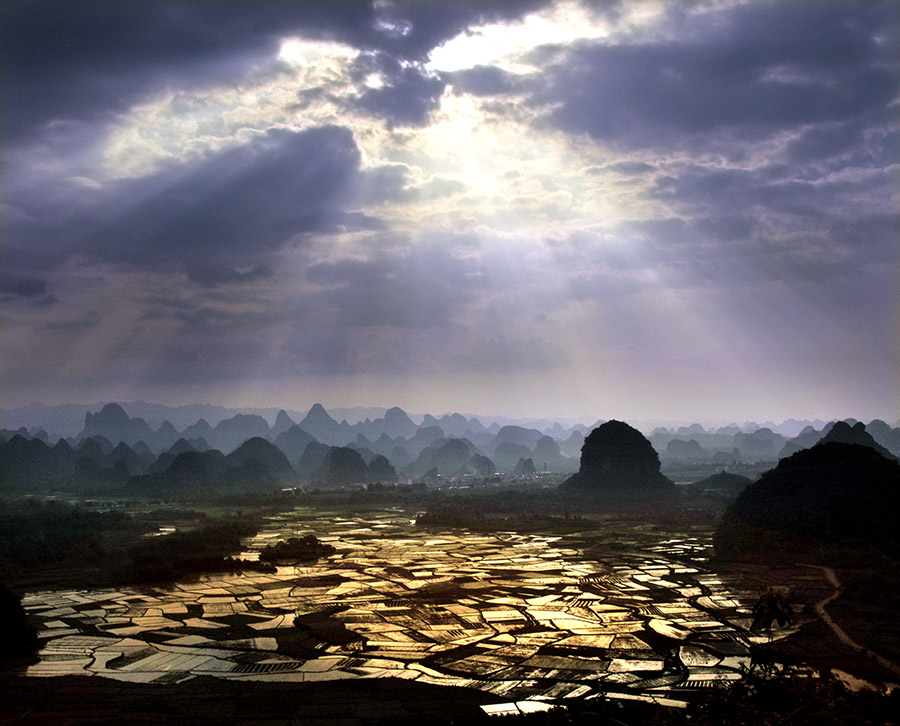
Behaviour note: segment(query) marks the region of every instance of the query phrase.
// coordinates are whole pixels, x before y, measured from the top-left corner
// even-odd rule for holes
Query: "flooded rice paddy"
[[[22,602],[31,616],[40,622],[41,660],[24,672],[29,676],[94,675],[136,682],[174,683],[200,676],[245,680],[318,681],[335,679],[394,677],[441,685],[469,686],[511,699],[578,697],[607,692],[637,697],[670,696],[740,678],[750,661],[749,609],[757,593],[729,591],[704,565],[711,544],[705,534],[674,536],[643,527],[625,527],[562,535],[418,529],[399,509],[357,516],[300,510],[274,518],[246,546],[244,557],[254,557],[264,545],[309,531],[337,548],[337,553],[314,564],[280,567],[277,573],[216,575],[162,587],[36,592]],[[294,627],[295,615],[307,626]]]

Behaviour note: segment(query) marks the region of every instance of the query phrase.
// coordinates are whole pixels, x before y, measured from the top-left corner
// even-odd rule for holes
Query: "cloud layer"
[[[80,0],[66,4],[16,1],[4,5],[4,263],[0,277],[4,386],[15,399],[72,400],[132,396],[302,406],[317,400],[478,411],[486,402],[509,413],[587,416],[761,417],[842,415],[896,417],[899,352],[894,320],[898,304],[900,11],[895,3],[818,2],[614,3],[478,1],[219,5],[197,2],[112,4]]]

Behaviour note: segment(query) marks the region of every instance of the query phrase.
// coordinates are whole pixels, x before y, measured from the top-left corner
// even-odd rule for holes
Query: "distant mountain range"
[[[333,485],[439,476],[525,475],[533,471],[569,474],[578,471],[586,434],[599,428],[546,422],[545,429],[511,424],[488,423],[457,413],[437,417],[426,413],[418,421],[398,407],[377,410],[382,414],[351,423],[335,416],[318,403],[301,415],[281,409],[266,417],[256,413],[239,412],[221,419],[222,408],[205,406],[181,407],[177,412],[216,413],[209,420],[203,416],[188,423],[164,420],[156,424],[130,413],[119,403],[107,403],[96,411],[84,411],[80,429],[70,437],[50,436],[45,428],[0,429],[0,488],[36,482],[42,485],[107,490],[137,476],[148,487],[166,488],[174,483],[172,467],[200,487],[243,479],[258,481],[260,486],[320,480]],[[823,441],[861,444],[893,460],[900,454],[900,429],[877,419],[867,425],[850,419],[803,428],[791,439],[767,427],[746,431],[734,425],[710,431],[697,424],[673,430],[658,428],[646,439],[628,426],[657,453],[663,465],[720,464],[723,469],[736,462],[774,462]],[[56,409],[43,407],[32,412],[53,414]],[[145,403],[158,415],[164,407]],[[61,412],[70,417],[74,412],[66,406]],[[236,451],[257,453],[235,457]]]
[[[202,419],[214,426],[223,420],[239,414],[260,416],[268,421],[275,421],[280,408],[230,408],[208,404],[193,404],[181,406],[171,406],[141,401],[117,403],[132,416],[144,419],[149,425],[158,428],[165,420],[180,428],[184,428]],[[100,411],[106,402],[91,404],[68,404],[49,406],[39,403],[8,409],[0,409],[0,428],[15,429],[22,427],[27,429],[42,428],[55,437],[75,436],[83,427],[86,413]],[[331,414],[339,420],[346,420],[350,423],[383,416],[387,408],[373,407],[333,408]],[[295,420],[300,420],[304,413],[289,409],[288,414]]]
[[[214,427],[222,421],[239,414],[260,416],[271,425],[278,425],[276,420],[281,409],[273,407],[233,408],[209,404],[193,404],[173,406],[142,401],[123,402],[115,402],[133,417],[142,419],[155,430],[167,420],[180,431],[202,419]],[[0,408],[0,429],[16,430],[23,427],[33,433],[43,429],[53,439],[76,436],[84,427],[85,414],[100,411],[107,402],[48,405],[38,403],[12,408]],[[795,437],[806,428],[821,429],[829,422],[820,419],[812,420],[788,419],[778,424],[771,421],[722,424],[673,424],[657,421],[631,421],[632,425],[649,436],[658,435],[687,440],[696,434],[752,432],[765,427],[787,439]],[[436,421],[460,423],[475,418],[489,428],[496,423],[494,432],[505,426],[516,426],[538,430],[558,440],[566,438],[573,430],[585,435],[604,421],[582,422],[550,417],[534,419],[458,412],[436,416],[429,414],[407,414],[418,425],[434,425]],[[351,425],[385,417],[390,408],[357,406],[348,408],[330,408],[327,413],[337,422],[345,421]],[[300,422],[308,412],[292,409],[283,409],[294,422]],[[888,427],[900,427],[899,420]]]

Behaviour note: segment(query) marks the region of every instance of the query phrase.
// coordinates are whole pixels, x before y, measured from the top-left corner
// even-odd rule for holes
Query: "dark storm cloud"
[[[133,331],[135,337],[127,344],[123,357],[133,359],[132,364],[141,369],[148,382],[195,383],[206,380],[232,382],[246,377],[248,366],[256,366],[258,361],[264,361],[263,367],[268,366],[272,353],[271,336],[284,312],[266,300],[254,300],[249,296],[242,296],[232,289],[218,301],[208,294],[189,295],[184,298],[149,297],[145,299],[142,314]],[[265,375],[261,368],[257,374]]]
[[[153,350],[142,366],[138,366],[139,361],[134,362],[139,378],[137,384],[141,386],[163,385],[166,389],[176,385],[207,384],[211,381],[229,384],[247,381],[248,366],[253,366],[268,355],[268,351],[257,339],[247,336],[222,335],[218,336],[209,335],[203,338],[175,337],[166,340],[160,348]]]
[[[424,60],[434,47],[474,26],[507,20],[513,20],[550,4],[550,0],[520,0],[513,2],[506,0],[455,0],[451,3],[444,0],[397,0],[383,4],[378,25],[385,30],[383,44],[386,50],[411,59]]]
[[[849,375],[872,380],[897,367],[884,312],[896,301],[898,120],[897,3],[841,2],[662,3],[661,16],[598,39],[535,47],[534,23],[486,29],[483,40],[498,42],[477,56],[502,58],[509,66],[431,73],[429,53],[458,34],[480,34],[479,24],[516,20],[549,2],[410,0],[361,2],[8,0],[0,5],[5,145],[1,301],[11,309],[4,319],[8,379],[63,397],[120,383],[164,392],[188,384],[225,395],[283,376],[277,394],[304,396],[305,374],[401,373],[410,391],[425,386],[424,373],[487,373],[493,390],[505,390],[510,369],[549,379],[578,359],[640,395],[650,370],[605,353],[636,345],[654,375],[669,382],[681,404],[695,407],[696,370],[680,350],[693,346],[715,361],[714,335],[743,355],[714,362],[733,378],[770,369],[772,396],[804,387],[833,342],[855,353],[826,380],[836,392]],[[599,381],[596,391],[569,390],[577,406],[608,405]],[[545,19],[564,37],[567,4],[559,3]],[[588,3],[615,26],[619,2]],[[282,39],[299,37],[295,50],[276,60]],[[302,42],[333,39],[357,51]],[[596,28],[572,27],[569,37],[594,36]],[[448,68],[470,60],[448,52]],[[820,332],[835,320],[832,342]],[[294,123],[307,131],[269,130]],[[541,245],[550,219],[554,237]],[[440,102],[450,85],[458,96]]]
[[[395,265],[386,258],[374,261],[367,261],[352,259],[348,259],[331,262],[322,262],[311,265],[307,269],[307,276],[310,281],[317,283],[346,283],[354,285],[363,285],[376,283],[381,280],[388,279],[395,269]]]
[[[62,320],[45,323],[40,327],[44,330],[56,333],[82,333],[97,327],[103,321],[103,317],[97,310],[90,310],[82,315],[75,317]]]
[[[352,76],[360,86],[370,74],[376,74],[382,86],[377,88],[369,88],[357,98],[354,106],[387,121],[390,126],[417,126],[426,122],[429,113],[437,108],[445,84],[439,77],[424,70],[421,66],[401,63],[400,59],[381,52],[361,55],[355,64]]]
[[[798,3],[747,4],[699,16],[686,14],[684,24],[663,35],[629,40],[619,45],[583,43],[567,49],[556,47],[539,50],[548,60],[543,88],[531,100],[553,105],[552,121],[567,131],[585,133],[621,151],[661,152],[668,163],[622,160],[604,168],[650,184],[646,192],[672,210],[672,216],[623,224],[617,236],[634,239],[645,260],[653,259],[670,286],[758,285],[774,279],[794,287],[816,282],[819,301],[852,279],[862,279],[874,261],[896,268],[896,241],[900,232],[895,215],[889,214],[896,189],[897,137],[896,101],[900,74],[897,39],[900,6],[889,3]],[[609,286],[592,275],[579,275],[572,288],[589,297]],[[622,270],[613,250],[601,264]]]
[[[370,2],[348,1],[289,3],[266,0],[254,2],[252,8],[237,2],[183,2],[79,0],[71,3],[54,0],[12,0],[1,5],[0,24],[2,35],[6,133],[19,137],[54,119],[93,120],[127,108],[144,95],[173,86],[183,87],[217,82],[243,75],[248,60],[265,55],[274,56],[279,37],[301,31],[313,37],[328,37],[359,43],[372,34],[375,15]]]
[[[242,78],[251,64],[275,57],[280,38],[294,34],[312,38],[334,39],[364,50],[387,50],[395,56],[422,62],[432,48],[473,24],[517,16],[546,3],[542,0],[512,3],[493,0],[446,2],[435,0],[390,3],[376,9],[370,0],[331,0],[327,2],[289,2],[262,0],[252,3],[229,2],[133,0],[129,2],[34,0],[10,0],[0,5],[0,43],[4,83],[4,133],[9,139],[30,135],[53,120],[103,121],[151,94],[173,87],[188,88]],[[429,104],[435,82],[416,72],[399,69],[390,74],[396,82],[391,89],[364,97],[365,106],[396,120],[417,121]],[[409,95],[409,110],[400,100]]]
[[[315,327],[311,326],[295,330],[282,346],[279,352],[298,369],[314,374],[341,375],[352,375],[358,372],[358,365],[355,359],[348,336],[342,331],[338,331],[325,327]]]
[[[359,168],[360,155],[349,129],[326,127],[302,132],[270,131],[249,144],[217,154],[191,164],[172,165],[145,178],[120,183],[111,190],[84,191],[74,209],[54,198],[48,190],[37,190],[11,202],[20,212],[8,227],[13,264],[55,265],[74,254],[131,264],[186,265],[192,279],[207,285],[261,276],[266,270],[257,259],[296,235],[379,226],[363,214],[346,212],[340,207],[350,199]],[[226,269],[225,265],[245,265],[249,262],[255,271],[244,273]]]
[[[276,312],[269,310],[239,310],[219,308],[204,305],[196,309],[178,311],[175,316],[184,324],[178,334],[191,339],[234,333],[245,333],[252,329],[259,329],[277,318]]]
[[[447,326],[457,308],[471,300],[475,290],[483,286],[482,272],[474,259],[462,259],[454,255],[450,240],[448,244],[421,242],[402,254],[379,255],[369,261],[341,260],[312,265],[307,272],[309,281],[330,286],[311,296],[311,301],[318,306],[325,306],[335,311],[334,325],[341,328],[374,327],[385,326],[409,329],[421,329]]]
[[[624,161],[611,163],[606,168],[619,173],[631,176],[637,176],[646,174],[655,170],[653,166],[644,162],[634,161]]]
[[[727,216],[723,214],[691,219],[676,218],[634,221],[627,226],[627,234],[665,275],[668,287],[717,287],[733,285],[758,286],[774,279],[793,287],[816,283],[810,292],[818,299],[827,298],[836,287],[864,275],[864,268],[872,263],[893,265],[894,248],[900,229],[897,218],[881,219],[864,224],[861,219],[852,224],[829,225],[826,219],[812,224],[779,227],[753,217]],[[589,286],[582,291],[590,297],[601,295],[604,289],[602,279],[596,289]],[[603,262],[615,266],[614,258]]]
[[[697,211],[729,215],[750,210],[756,212],[767,211],[783,215],[798,223],[805,222],[818,225],[826,219],[834,220],[849,212],[855,217],[883,204],[876,194],[867,200],[864,194],[884,190],[895,176],[890,170],[862,170],[851,178],[830,177],[808,180],[770,174],[770,170],[715,169],[694,167],[682,170],[676,178],[660,180],[655,193],[661,198],[675,200]]]
[[[458,180],[439,175],[435,175],[418,185],[413,181],[409,167],[404,164],[386,164],[362,172],[360,176],[358,199],[361,204],[377,204],[387,202],[411,203],[422,200],[430,200],[454,195],[466,191],[466,185]]]
[[[896,31],[898,7],[895,3],[839,3],[797,2],[744,5],[711,14],[715,23],[695,17],[678,40],[653,40],[615,45],[585,44],[564,54],[554,51],[554,57],[564,59],[547,69],[546,86],[536,99],[559,105],[551,117],[562,129],[585,133],[621,147],[709,146],[711,133],[728,132],[730,144],[739,138],[749,139],[805,124],[846,121],[888,106],[897,95]]]
[[[478,341],[469,352],[456,355],[452,360],[453,365],[464,371],[474,372],[497,373],[520,370],[547,370],[569,365],[571,360],[567,353],[559,346],[537,337],[522,340],[500,337]]]
[[[41,279],[29,277],[10,277],[2,276],[0,279],[0,300],[7,300],[17,298],[32,298],[46,295],[47,285],[45,281]]]
[[[470,69],[442,74],[458,93],[465,93],[477,96],[488,96],[501,95],[518,92],[528,87],[528,83],[515,75],[492,66],[477,66]]]
[[[248,270],[242,271],[226,265],[213,263],[194,262],[187,265],[186,270],[190,280],[202,285],[211,287],[221,285],[248,282],[260,279],[272,279],[275,275],[269,267],[262,265],[258,265]]]

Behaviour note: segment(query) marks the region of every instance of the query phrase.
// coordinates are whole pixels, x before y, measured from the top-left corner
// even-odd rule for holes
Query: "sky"
[[[576,0],[419,0],[359,2],[7,1],[0,6],[2,89],[2,246],[0,250],[0,405],[142,399],[171,404],[207,402],[231,406],[401,406],[412,413],[463,411],[521,416],[743,420],[850,416],[894,420],[900,415],[900,2],[750,0],[583,2]]]

